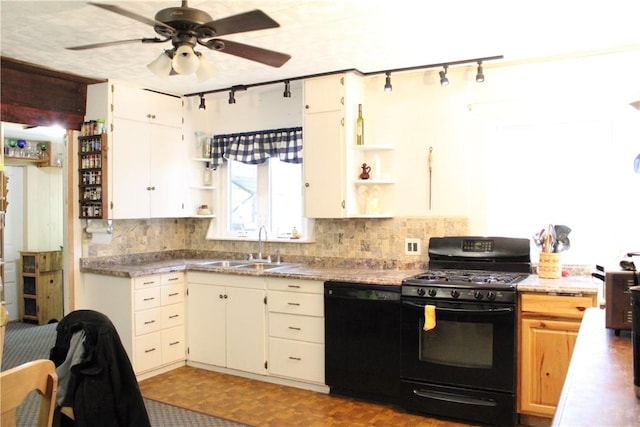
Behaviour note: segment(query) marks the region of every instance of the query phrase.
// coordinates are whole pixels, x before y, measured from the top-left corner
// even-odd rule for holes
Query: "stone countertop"
[[[633,378],[632,340],[630,331],[621,331],[620,336],[615,336],[614,331],[605,328],[605,311],[598,308],[589,308],[586,312],[582,322],[556,412],[551,426],[640,426],[640,399],[636,398],[634,391]]]
[[[304,264],[291,264],[272,270],[251,270],[228,267],[218,267],[205,264],[213,260],[184,258],[180,259],[137,262],[100,263],[84,262],[81,268],[81,272],[115,276],[128,278],[177,271],[196,271],[266,277],[276,277],[328,281],[328,280],[368,284],[391,285],[400,285],[403,279],[424,272],[424,269],[382,269],[358,267],[352,268],[341,267],[311,266]],[[521,292],[547,292],[563,294],[591,294],[598,293],[598,281],[589,277],[565,277],[558,279],[542,279],[535,275],[531,275],[526,279],[518,284],[517,289]]]

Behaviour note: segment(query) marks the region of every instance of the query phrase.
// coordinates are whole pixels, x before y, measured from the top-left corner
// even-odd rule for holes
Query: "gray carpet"
[[[2,371],[6,370],[32,360],[49,358],[49,352],[55,341],[57,323],[39,326],[18,322],[13,322],[8,324],[6,332],[2,362]],[[165,404],[145,398],[144,400],[152,426],[157,427],[243,427],[244,425],[227,420],[206,415]],[[36,423],[39,399],[38,393],[32,392],[17,411],[17,420],[16,427],[33,427]]]

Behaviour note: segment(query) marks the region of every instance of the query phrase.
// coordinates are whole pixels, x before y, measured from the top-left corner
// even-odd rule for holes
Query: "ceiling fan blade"
[[[169,38],[165,39],[161,39],[156,37],[157,38],[152,38],[132,39],[115,41],[98,43],[78,46],[70,47],[65,48],[71,50],[85,50],[104,47],[133,43],[158,43],[167,41]]]
[[[215,30],[216,36],[266,29],[279,27],[280,25],[261,10],[255,10],[243,13],[216,20],[201,25]]]
[[[216,39],[212,39],[203,44],[211,49],[250,60],[258,62],[274,67],[280,67],[292,57],[290,55],[249,45],[244,44],[227,40]]]
[[[133,12],[127,10],[115,5],[100,3],[89,2],[89,4],[118,14],[138,21],[154,27],[157,26],[161,27],[166,30],[166,34],[173,34],[177,31],[172,27],[154,19],[147,18],[143,16]]]

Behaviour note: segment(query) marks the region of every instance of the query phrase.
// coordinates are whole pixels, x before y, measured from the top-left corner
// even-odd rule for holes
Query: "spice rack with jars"
[[[99,219],[106,218],[107,208],[107,134],[102,134],[82,136],[78,137],[79,159],[79,217],[82,219]]]

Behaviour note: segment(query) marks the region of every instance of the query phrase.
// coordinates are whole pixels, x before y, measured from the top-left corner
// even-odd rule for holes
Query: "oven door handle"
[[[453,313],[476,314],[489,313],[493,314],[508,313],[514,312],[514,307],[503,307],[483,309],[466,309],[452,308],[440,307],[436,306],[436,310],[442,312]],[[425,305],[423,304],[418,304],[408,301],[403,301],[402,304],[413,307],[424,309]]]
[[[428,390],[414,389],[413,393],[419,397],[424,398],[469,405],[489,407],[496,407],[497,403],[494,399],[478,399],[465,396],[456,395],[451,393]]]

